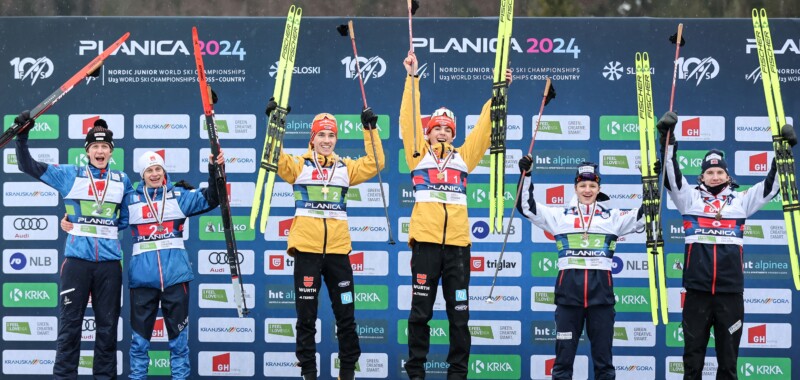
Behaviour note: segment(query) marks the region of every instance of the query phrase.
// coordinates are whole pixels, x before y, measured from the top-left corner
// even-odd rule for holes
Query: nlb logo
[[[38,58],[25,57],[25,58],[16,57],[10,61],[10,65],[13,67],[14,79],[23,81],[29,78],[33,86],[38,79],[44,79],[50,77],[54,70],[53,62],[45,56]]]
[[[478,221],[473,224],[472,229],[472,233],[475,237],[479,239],[483,239],[487,237],[490,231],[488,223],[487,223],[483,221]]]

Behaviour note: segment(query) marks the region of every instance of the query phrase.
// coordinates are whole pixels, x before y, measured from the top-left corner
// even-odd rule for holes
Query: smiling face
[[[580,204],[588,205],[594,203],[600,191],[600,187],[598,183],[594,181],[585,180],[585,181],[578,182],[575,186],[575,191],[578,198]]]
[[[428,139],[431,144],[438,143],[452,143],[454,139],[454,134],[452,128],[448,126],[437,125],[430,128],[428,132]]]
[[[158,165],[154,165],[147,168],[143,173],[143,178],[148,188],[156,188],[160,187],[164,184],[165,178],[165,173],[164,168]]]
[[[712,187],[718,186],[725,183],[729,182],[730,178],[727,172],[723,168],[717,167],[711,167],[702,173],[701,178],[701,182],[707,186]]]
[[[91,143],[86,150],[89,161],[92,165],[99,169],[105,169],[108,165],[111,158],[112,150],[110,144],[103,142]]]
[[[330,130],[321,130],[315,134],[312,141],[313,147],[317,154],[327,156],[333,154],[337,140],[336,134]]]

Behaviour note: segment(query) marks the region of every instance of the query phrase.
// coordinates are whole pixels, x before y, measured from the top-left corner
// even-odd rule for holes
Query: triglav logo
[[[602,75],[607,79],[611,81],[619,80],[622,76],[623,68],[622,64],[618,61],[611,61],[604,67]]]
[[[9,64],[13,67],[14,75],[14,79],[21,80],[31,79],[31,86],[39,79],[44,79],[50,77],[54,70],[53,62],[45,56],[37,59],[28,57],[23,58],[17,57],[11,60]]]
[[[347,79],[352,79],[354,80],[358,78],[358,71],[357,64],[360,68],[364,83],[365,85],[370,78],[378,78],[384,75],[386,71],[386,63],[381,57],[375,56],[370,58],[360,57],[356,60],[349,56],[348,56],[341,60],[341,62],[345,67],[345,74]]]
[[[715,78],[719,72],[719,64],[713,57],[699,58],[694,57],[688,58],[680,57],[677,61],[677,63],[680,68],[678,71],[678,78],[687,81],[692,80],[696,80],[696,86],[698,86],[703,80]]]

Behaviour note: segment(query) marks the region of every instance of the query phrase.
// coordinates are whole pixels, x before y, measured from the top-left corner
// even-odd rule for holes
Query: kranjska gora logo
[[[30,84],[34,85],[38,79],[44,79],[50,77],[54,70],[54,66],[51,60],[45,56],[38,58],[25,57],[25,58],[16,57],[10,61],[10,65],[13,67],[14,79],[21,80],[21,81],[30,80]]]

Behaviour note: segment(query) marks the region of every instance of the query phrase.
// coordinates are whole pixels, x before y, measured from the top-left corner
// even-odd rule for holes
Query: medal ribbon
[[[327,200],[327,195],[328,191],[327,187],[334,175],[337,167],[337,158],[332,155],[333,158],[331,160],[333,164],[330,176],[326,178],[325,174],[322,167],[318,161],[318,157],[316,151],[312,151],[313,161],[316,169],[319,175],[322,179],[323,187],[322,191],[324,200]]]
[[[110,173],[106,173],[106,178],[104,182],[103,192],[102,197],[99,197],[99,191],[88,165],[87,164],[86,169],[87,178],[88,177],[90,182],[90,186],[93,192],[93,196],[98,209],[101,209],[108,190],[109,189]]]
[[[447,165],[454,155],[455,151],[454,150],[450,150],[447,155],[443,160],[437,157],[431,145],[429,143],[428,148],[429,154],[434,158],[437,169],[440,174],[445,170]],[[442,161],[441,165],[438,163]]]
[[[153,202],[153,199],[157,199],[158,188],[155,188],[153,198],[150,198],[147,186],[144,191],[144,197],[153,216],[156,220],[159,226],[159,230],[163,230],[163,226],[162,226],[165,209],[166,198],[166,185],[161,187],[163,193],[162,200],[160,210],[156,210],[154,207],[155,202]]]
[[[578,211],[581,224],[581,228],[583,229],[583,239],[586,240],[588,239],[588,231],[591,225],[595,213],[597,202],[595,201],[592,205],[592,210],[588,222],[584,221],[582,210],[582,206],[579,202],[578,207]],[[587,212],[588,210],[588,204],[587,207]]]

